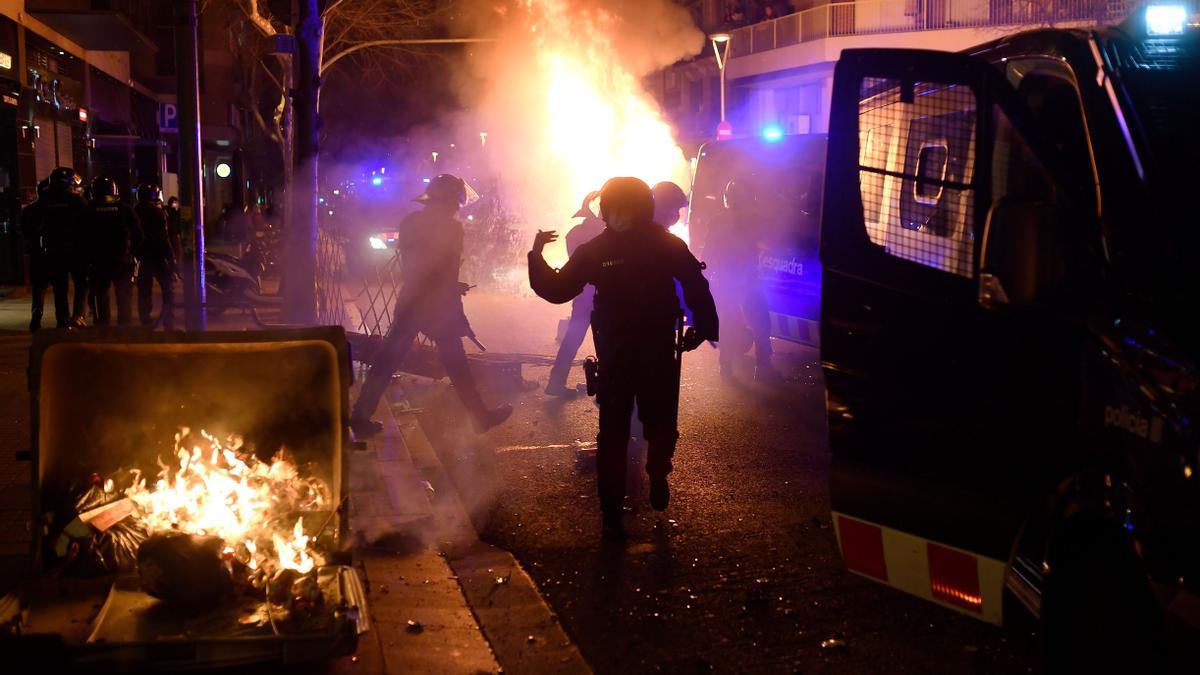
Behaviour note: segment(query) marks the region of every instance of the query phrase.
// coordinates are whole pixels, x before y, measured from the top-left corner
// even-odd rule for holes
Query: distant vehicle
[[[1119,27],[1035,30],[1002,38],[962,53],[888,49],[845,50],[835,69],[822,225],[823,285],[821,343],[831,452],[833,520],[844,562],[850,570],[973,617],[1000,624],[1024,607],[1041,622],[1049,672],[1195,672],[1200,599],[1199,373],[1200,225],[1194,204],[1200,152],[1200,33],[1183,6],[1147,5]]]
[[[746,181],[753,186],[762,222],[748,223],[748,231],[761,234],[760,272],[767,298],[773,337],[814,345],[818,342],[818,319],[821,275],[818,254],[820,201],[826,139],[823,135],[772,136],[765,138],[744,138],[709,142],[700,148],[692,189],[688,218],[690,243],[694,253],[701,254],[708,226],[714,216],[724,209],[723,193],[730,180]]]

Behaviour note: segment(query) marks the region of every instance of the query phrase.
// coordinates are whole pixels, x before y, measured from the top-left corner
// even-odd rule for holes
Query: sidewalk
[[[586,665],[533,584],[511,555],[480,542],[454,488],[416,420],[400,405],[395,416],[390,399],[402,396],[395,385],[377,413],[385,425],[384,434],[350,448],[350,523],[355,539],[355,564],[367,585],[372,629],[360,639],[357,655],[331,663],[329,673],[372,673],[589,672]],[[15,452],[29,448],[29,404],[25,371],[30,340],[27,330],[29,300],[0,300],[0,594],[10,589],[28,567],[31,492],[29,462],[16,460]],[[249,317],[227,316],[210,329],[252,329]]]

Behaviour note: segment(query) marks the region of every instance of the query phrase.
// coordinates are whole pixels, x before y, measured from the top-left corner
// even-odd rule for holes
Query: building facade
[[[126,196],[140,183],[162,184],[165,195],[177,194],[178,115],[175,106],[176,75],[173,3],[168,0],[0,0],[0,284],[22,284],[25,272],[17,222],[20,207],[35,199],[37,183],[58,166],[73,167],[89,180],[101,174],[115,179]],[[230,43],[230,3],[212,3],[201,19],[201,104],[205,214],[214,221],[225,205],[240,205],[245,193],[240,151],[245,140],[240,91]]]
[[[1018,31],[1047,26],[1081,26],[1121,22],[1136,3],[1132,0],[855,0],[843,2],[774,2],[770,0],[694,0],[685,3],[704,32],[729,34],[725,73],[726,115],[735,136],[756,135],[769,128],[788,134],[827,133],[833,68],[843,49],[874,47],[917,48],[957,51]],[[710,44],[703,55],[673,66],[651,77],[649,85],[678,131],[682,142],[690,148],[716,136],[720,93],[719,70]]]

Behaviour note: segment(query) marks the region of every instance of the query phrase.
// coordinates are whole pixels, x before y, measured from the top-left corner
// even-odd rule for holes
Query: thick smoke
[[[486,131],[486,160],[509,195],[510,206],[533,227],[561,227],[585,194],[613,175],[635,175],[648,181],[673,180],[687,186],[688,166],[660,109],[641,84],[644,77],[653,71],[701,51],[704,39],[685,10],[665,0],[523,0],[499,5],[481,2],[467,4],[457,29],[464,34],[496,38],[469,50],[460,83],[461,100],[467,112],[461,137]]]

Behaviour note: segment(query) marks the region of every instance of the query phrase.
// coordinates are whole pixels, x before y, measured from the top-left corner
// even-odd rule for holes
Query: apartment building
[[[1136,0],[854,0],[842,2],[774,2],[751,0],[694,0],[684,3],[706,34],[729,34],[725,67],[726,116],[735,136],[758,135],[765,129],[791,134],[827,132],[833,68],[843,49],[870,47],[906,47],[958,51],[1017,31],[1046,26],[1067,27],[1121,22]],[[686,145],[692,149],[715,136],[720,117],[720,74],[711,43],[703,54],[655,74],[647,81]],[[762,19],[769,5],[776,18]]]

